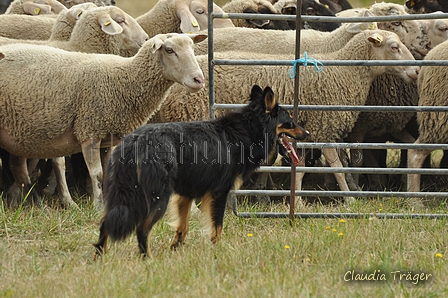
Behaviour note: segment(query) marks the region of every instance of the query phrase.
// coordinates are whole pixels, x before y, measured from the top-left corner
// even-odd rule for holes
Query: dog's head
[[[294,123],[288,112],[284,108],[280,107],[275,96],[271,88],[267,87],[263,90],[257,85],[253,85],[251,92],[251,102],[260,102],[264,108],[267,122],[266,124],[265,131],[268,135],[274,133],[278,144],[279,144],[279,153],[283,156],[289,158],[294,165],[298,165],[299,161],[298,157],[296,153],[295,146],[291,145],[290,140],[303,140],[307,138],[309,134],[308,131]]]

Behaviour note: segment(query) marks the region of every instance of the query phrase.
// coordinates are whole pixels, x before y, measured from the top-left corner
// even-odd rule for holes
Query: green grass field
[[[165,217],[153,229],[150,244],[154,259],[139,259],[135,235],[121,243],[109,244],[109,251],[98,261],[93,261],[93,244],[97,239],[100,216],[87,199],[81,199],[80,210],[61,210],[50,207],[37,208],[29,207],[15,211],[0,208],[0,297],[377,297],[443,297],[448,295],[448,268],[446,262],[448,238],[447,229],[448,220],[412,219],[295,219],[291,225],[289,219],[246,219],[237,217],[228,210],[224,222],[223,240],[216,245],[212,245],[203,229],[200,213],[195,213],[190,221],[191,228],[184,247],[176,251],[169,251],[169,245],[173,232]],[[352,206],[315,204],[307,207],[299,212],[400,212],[411,212],[395,199],[383,200],[363,200]],[[285,204],[258,206],[245,203],[239,205],[239,211],[289,212]],[[439,202],[429,213],[445,213],[447,209],[445,202]],[[377,280],[353,281],[362,277]]]

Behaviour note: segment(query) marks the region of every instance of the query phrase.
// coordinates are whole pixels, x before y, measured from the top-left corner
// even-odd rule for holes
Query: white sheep
[[[162,103],[164,93],[176,82],[191,92],[196,92],[204,86],[204,78],[193,52],[193,43],[205,39],[204,35],[172,34],[157,35],[146,42],[134,57],[128,58],[113,55],[70,52],[55,48],[41,45],[12,44],[0,47],[0,68],[3,85],[0,91],[0,95],[3,100],[0,106],[0,146],[14,155],[21,157],[22,163],[27,158],[52,158],[66,156],[79,152],[83,153],[91,177],[95,204],[101,209],[102,199],[101,185],[103,173],[101,163],[100,148],[109,148],[117,144],[123,136],[145,123],[149,117]],[[14,176],[16,185],[29,187],[29,180],[23,177],[27,167],[23,171]],[[20,196],[8,197],[9,205],[16,206]],[[14,174],[17,167],[11,167]]]
[[[4,14],[23,14],[35,16],[39,15],[56,14],[67,9],[63,4],[56,0],[14,0],[10,4]]]
[[[220,28],[214,30],[213,44],[215,52],[229,51],[234,50],[270,54],[294,54],[296,47],[296,32],[291,30],[261,30],[250,28],[237,27],[233,28]],[[344,46],[354,35],[365,30],[374,29],[378,29],[375,22],[363,22],[359,23],[347,23],[331,32],[325,32],[314,30],[301,30],[300,49],[301,53],[305,52],[318,53],[325,53],[338,50]],[[195,54],[207,54],[209,45],[204,43],[195,45]],[[367,10],[363,10],[366,16],[373,15]]]
[[[79,18],[83,11],[97,7],[95,4],[89,2],[77,5],[58,14],[56,18],[45,17],[43,16],[37,18],[25,15],[17,15],[13,14],[7,15],[0,15],[0,36],[17,39],[42,40],[69,40],[70,37],[77,20]]]
[[[446,100],[448,92],[448,87],[446,77],[446,66],[422,66],[417,83],[419,97],[418,106],[446,106]],[[446,116],[446,112],[417,112],[417,119],[419,135],[414,144],[432,144],[430,143],[441,144],[448,143],[448,136]],[[431,150],[425,149],[408,149],[408,155],[407,164],[408,168],[421,168],[425,159],[431,152]],[[425,58],[425,60],[448,60],[448,40],[434,47]],[[407,190],[410,192],[416,192],[420,191],[420,184],[421,174],[407,174]],[[411,198],[410,203],[416,207],[424,207],[421,198]]]
[[[202,30],[206,30],[208,25],[208,0],[160,0],[155,4],[153,8],[143,15],[136,17],[137,21],[150,37],[162,33],[176,32],[179,33],[196,33]],[[213,24],[214,28],[227,27],[233,27],[232,22],[228,19],[215,19]],[[224,11],[214,3],[213,7],[213,11],[217,13],[223,13]]]
[[[65,7],[70,8],[76,5],[77,5],[90,2],[98,6],[106,6],[115,5],[116,0],[57,0],[62,3]]]
[[[120,55],[121,51],[128,50],[132,50],[137,51],[148,38],[147,34],[140,26],[135,19],[116,6],[103,6],[84,11],[80,16],[74,27],[69,40],[19,40],[10,38],[0,37],[0,45],[18,43],[37,44],[46,45],[70,51],[75,51],[93,53],[113,54]]]
[[[148,41],[148,36],[133,18],[118,7],[112,6],[107,6],[103,7],[99,7],[84,12],[76,23],[71,37],[69,41],[36,41],[24,40],[23,42],[34,44],[42,44],[62,49],[68,51],[90,53],[115,54],[118,55],[124,50],[138,50],[147,39]],[[65,205],[74,203],[71,198],[64,175],[63,177],[56,176],[59,186],[60,196]],[[8,195],[20,193],[21,190],[15,182],[8,191]],[[0,45],[10,44],[17,43],[17,40],[0,37]],[[63,161],[53,159],[55,167],[61,166]],[[55,170],[55,174],[64,173],[63,169]]]
[[[231,0],[222,6],[222,9],[227,13],[252,13],[259,14],[281,14],[268,0]],[[257,19],[232,19],[233,24],[237,27],[244,27],[264,29],[289,30],[290,26],[286,20],[271,20],[267,19],[263,20]]]
[[[348,67],[327,67],[321,72],[317,72],[311,66],[300,71],[300,87],[299,102],[305,104],[332,105],[336,103],[342,105],[363,105],[367,97],[370,85],[375,77],[384,73],[394,74],[409,82],[416,79],[418,67],[408,66],[398,66],[394,67],[376,66],[368,67],[358,66]],[[224,66],[217,65],[214,69],[216,103],[240,103],[241,94],[246,94],[249,86],[254,84],[269,85],[283,102],[292,104],[294,91],[293,80],[288,77],[289,66],[238,66],[234,65]],[[370,60],[377,59],[381,60],[396,59],[413,60],[414,58],[395,33],[382,30],[368,30],[355,35],[341,50],[331,53],[313,55],[313,58],[324,60],[345,60],[349,59]],[[306,128],[311,133],[313,141],[322,142],[334,142],[341,141],[353,127],[359,113],[354,111],[299,111],[298,124]],[[162,108],[167,114],[174,115],[184,114],[192,111],[187,107],[200,104],[207,107],[208,103],[208,92],[207,87],[196,94],[188,94],[173,85]],[[215,52],[215,59],[269,60],[292,59],[293,55],[271,55],[242,52]],[[335,148],[324,148],[323,154],[331,166],[342,167]],[[335,174],[341,190],[349,191],[344,174]],[[207,73],[207,55],[197,57],[204,72]],[[300,190],[303,173],[298,174],[296,189]],[[207,117],[208,109],[204,108],[202,116]],[[347,198],[348,202],[354,198]],[[196,111],[196,115],[201,112]]]
[[[0,44],[3,45],[17,43],[38,44],[51,46],[69,51],[73,51],[93,53],[114,54],[119,55],[122,50],[133,50],[137,51],[148,38],[147,34],[140,26],[135,19],[116,6],[105,6],[103,7],[98,7],[87,10],[82,13],[79,18],[74,27],[69,40],[19,40],[10,38],[0,37]]]
[[[369,139],[382,137],[387,134],[394,136],[397,140],[407,143],[415,140],[411,133],[405,128],[407,124],[416,113],[410,112],[383,112],[361,112],[357,122],[345,141],[352,143],[361,143]],[[402,80],[392,75],[385,74],[376,78],[372,84],[368,97],[366,101],[366,105],[391,106],[412,106],[417,104],[418,100],[417,87],[416,83],[408,84]],[[416,59],[422,59],[428,52],[431,46],[431,42],[423,27],[421,22],[410,20],[409,21],[385,22],[378,23],[378,27],[389,31],[395,32],[409,49]],[[378,167],[377,160],[370,158],[373,154],[368,150],[364,150],[353,147],[350,151],[350,165],[357,167],[361,167],[363,163],[367,164],[371,167]],[[380,16],[397,15],[407,15],[402,5],[382,2],[373,4],[370,9],[374,15]],[[376,190],[382,190],[387,185],[383,175],[369,174],[369,184],[365,187]],[[352,174],[355,184],[359,183],[359,174]]]

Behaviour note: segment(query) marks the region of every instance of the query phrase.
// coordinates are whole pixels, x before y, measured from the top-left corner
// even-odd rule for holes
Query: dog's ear
[[[271,112],[277,105],[277,101],[273,91],[270,87],[266,87],[263,92],[264,93],[264,97],[266,108],[266,112]]]

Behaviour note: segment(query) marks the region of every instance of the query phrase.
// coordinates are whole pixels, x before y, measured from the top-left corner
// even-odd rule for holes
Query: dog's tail
[[[104,181],[104,192],[105,212],[102,221],[102,227],[110,238],[114,241],[124,240],[132,234],[138,226],[143,223],[148,212],[149,207],[141,188],[138,186],[137,171],[137,167],[135,163],[124,163],[119,160],[120,156],[119,151],[113,152],[106,173]]]

